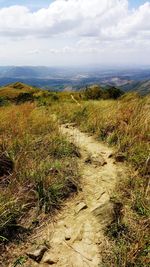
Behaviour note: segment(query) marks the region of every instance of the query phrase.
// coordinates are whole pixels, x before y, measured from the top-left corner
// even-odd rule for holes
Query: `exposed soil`
[[[29,242],[22,247],[22,253],[19,246],[16,255],[23,255],[32,248],[36,249],[39,244],[44,244],[47,246],[47,250],[44,254],[39,262],[29,258],[22,266],[27,267],[35,267],[33,266],[46,267],[51,265],[58,267],[98,267],[103,266],[102,263],[101,253],[105,246],[108,239],[104,235],[104,230],[107,225],[111,223],[114,214],[113,204],[111,200],[112,195],[119,180],[126,176],[126,168],[125,164],[116,162],[112,156],[114,152],[111,148],[104,144],[97,141],[93,137],[81,132],[76,128],[70,125],[64,126],[60,129],[63,134],[67,136],[70,141],[79,147],[81,155],[79,159],[79,165],[81,176],[81,191],[71,199],[66,202],[65,206],[55,218],[55,222],[49,222],[43,227],[39,228],[36,235],[33,236]],[[11,267],[14,265],[10,264],[9,266]]]

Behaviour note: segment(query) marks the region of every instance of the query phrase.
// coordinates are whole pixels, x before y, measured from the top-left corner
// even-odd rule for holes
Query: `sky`
[[[15,5],[20,5],[25,6],[29,8],[33,11],[37,10],[41,8],[47,8],[50,4],[51,3],[55,1],[53,0],[43,0],[45,1],[41,0],[0,0],[0,7],[7,7]]]
[[[0,65],[34,65],[57,66],[67,66],[98,65],[102,66],[115,65],[129,65],[133,66],[138,65],[150,65],[150,1],[134,0],[47,0],[43,1],[39,0],[0,0]]]

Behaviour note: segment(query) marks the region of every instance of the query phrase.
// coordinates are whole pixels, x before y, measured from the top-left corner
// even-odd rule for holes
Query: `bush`
[[[118,88],[109,86],[109,87],[105,89],[100,87],[99,85],[92,85],[94,86],[87,87],[84,92],[84,96],[86,100],[90,100],[91,98],[91,100],[104,99],[116,99],[123,95],[125,93],[119,89]]]
[[[124,93],[123,91],[115,87],[110,87],[104,90],[103,98],[106,99],[116,99],[122,96]]]
[[[34,98],[33,93],[29,93],[25,92],[26,93],[22,93],[17,96],[16,99],[15,98],[17,104],[20,104],[28,101],[33,102],[34,100]]]
[[[90,99],[94,100],[102,98],[103,94],[103,91],[100,86],[96,85],[89,87],[86,88],[84,92],[85,98],[85,99],[89,100]]]
[[[0,97],[0,107],[5,106],[9,104],[9,101],[4,97]]]

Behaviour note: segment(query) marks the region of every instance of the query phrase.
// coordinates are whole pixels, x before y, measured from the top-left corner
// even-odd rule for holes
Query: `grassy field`
[[[137,266],[141,267],[148,266],[150,262],[148,257],[150,248],[149,243],[149,228],[150,224],[149,217],[150,213],[149,204],[150,204],[148,191],[149,187],[148,184],[150,176],[150,161],[148,160],[150,155],[150,96],[141,97],[135,93],[131,93],[122,96],[120,99],[116,100],[82,101],[77,105],[76,103],[63,103],[60,105],[55,105],[52,112],[56,112],[62,122],[73,122],[83,131],[94,134],[97,139],[105,142],[111,146],[115,146],[117,150],[117,154],[120,154],[127,163],[131,165],[131,170],[126,180],[121,182],[111,200],[115,203],[121,203],[123,214],[122,218],[118,221],[113,222],[106,230],[106,234],[108,235],[110,242],[109,246],[104,249],[104,266],[126,266]]]
[[[67,141],[64,136],[60,133],[58,124],[56,119],[51,112],[51,107],[46,108],[37,102],[28,102],[19,105],[11,104],[0,107],[0,242],[5,243],[4,241],[10,240],[16,238],[16,234],[21,231],[26,230],[30,230],[38,220],[38,216],[42,213],[50,213],[57,209],[62,205],[62,201],[72,193],[77,191],[79,182],[79,178],[77,162],[78,150],[75,146]],[[28,213],[28,211],[34,209],[34,213],[28,219],[28,229],[24,229],[22,222]]]
[[[145,170],[145,164],[147,159],[149,155],[150,129],[150,96],[143,97],[143,98],[135,94],[127,94],[117,101],[113,100],[87,101],[81,102],[81,106],[71,103],[66,104],[65,102],[60,105],[56,108],[62,122],[68,121],[73,122],[78,126],[84,131],[89,132],[95,134],[98,139],[106,142],[110,145],[117,145],[118,151],[123,153],[126,159],[134,165],[135,169],[137,169],[143,174]]]
[[[102,100],[86,100],[84,92],[79,93],[69,92],[56,93],[40,91],[34,88],[19,89],[14,88],[13,84],[13,91],[9,91],[9,98],[4,93],[4,88],[0,90],[1,103],[0,112],[0,161],[1,163],[0,172],[0,238],[2,242],[9,237],[9,232],[17,226],[21,224],[21,220],[29,210],[36,207],[36,214],[43,212],[48,213],[59,207],[64,199],[72,192],[76,191],[78,186],[79,178],[77,163],[78,150],[74,145],[69,143],[60,133],[57,118],[59,119],[59,123],[73,122],[83,131],[88,132],[93,134],[97,140],[105,142],[111,146],[115,146],[118,154],[131,166],[128,176],[125,181],[120,182],[112,199],[115,204],[120,203],[122,210],[122,215],[119,221],[115,221],[105,230],[110,242],[104,250],[103,260],[104,266],[125,267],[130,267],[135,266],[142,267],[149,266],[150,262],[148,257],[150,248],[149,243],[149,188],[148,184],[150,175],[150,163],[149,159],[150,153],[150,96],[141,97],[135,93],[125,94],[116,100],[110,99]],[[35,218],[32,218],[31,223],[34,223]],[[32,98],[24,94],[31,94]],[[11,85],[8,90],[12,90]],[[17,90],[17,95],[14,96]]]

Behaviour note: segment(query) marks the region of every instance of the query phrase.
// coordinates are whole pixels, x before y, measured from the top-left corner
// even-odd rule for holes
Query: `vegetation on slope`
[[[82,91],[82,98],[86,99],[84,100],[89,100],[93,99],[91,100],[102,99],[116,99],[120,97],[124,92],[117,88],[112,86],[108,86],[103,88],[101,86],[97,85],[92,85],[94,86],[89,86],[85,88],[86,89]]]
[[[29,208],[37,206],[39,212],[43,207],[47,213],[53,207],[57,207],[62,199],[72,191],[76,190],[77,176],[76,160],[74,156],[78,155],[78,151],[72,144],[68,143],[65,139],[59,132],[57,122],[53,114],[57,115],[62,123],[69,122],[73,122],[84,131],[94,134],[97,139],[107,142],[110,145],[115,145],[119,154],[129,163],[133,165],[133,170],[129,175],[126,180],[121,182],[112,200],[117,206],[119,202],[120,211],[119,220],[114,220],[106,231],[110,241],[108,246],[104,252],[104,266],[123,266],[127,267],[132,266],[149,266],[149,261],[148,257],[149,249],[148,236],[149,224],[149,213],[148,184],[150,172],[149,168],[150,138],[150,96],[141,97],[137,94],[133,93],[126,94],[120,97],[120,91],[117,97],[108,94],[106,98],[101,95],[99,88],[92,87],[88,89],[88,94],[84,91],[76,93],[72,92],[52,93],[53,92],[34,91],[33,96],[33,100],[27,99],[25,104],[2,106],[0,109],[0,142],[1,146],[0,155],[0,161],[6,163],[5,167],[0,169],[1,176],[0,195],[0,220],[1,234],[6,229],[16,222]]]
[[[62,122],[68,121],[73,122],[84,131],[89,132],[95,135],[97,139],[107,142],[110,145],[114,145],[117,147],[117,151],[122,157],[124,159],[133,166],[133,170],[129,175],[126,180],[121,182],[112,200],[117,206],[119,202],[120,215],[121,213],[120,219],[113,222],[108,228],[106,232],[110,239],[110,245],[104,255],[104,266],[140,266],[138,267],[149,266],[149,261],[148,257],[149,249],[149,211],[148,185],[150,174],[149,158],[150,152],[150,96],[142,97],[134,93],[123,95],[119,100],[81,101],[79,105],[71,103],[65,103],[53,108],[59,115]]]
[[[67,141],[64,136],[60,133],[58,124],[56,119],[51,112],[51,107],[47,108],[40,105],[38,101],[34,103],[27,101],[28,102],[18,105],[13,104],[0,107],[0,242],[17,238],[16,233],[20,238],[20,233],[29,232],[38,221],[38,217],[42,212],[47,213],[51,212],[59,207],[64,199],[68,197],[72,193],[77,191],[79,180],[77,162],[78,150],[75,146]],[[24,226],[25,217],[28,216],[27,222]],[[33,212],[29,213],[30,209]]]
[[[128,84],[127,84],[123,86],[123,90],[127,92],[130,91],[135,91],[141,95],[148,95],[150,92],[150,81],[148,78],[147,80],[137,81],[133,81]]]
[[[3,99],[3,98],[7,100],[8,101],[16,101],[19,95],[24,94],[28,94],[33,95],[33,93],[37,92],[38,89],[34,88],[19,82],[16,82],[16,83],[8,85],[8,86],[0,88],[0,98]]]
[[[13,103],[15,104],[19,104],[27,102],[38,102],[39,105],[45,105],[49,103],[51,103],[51,101],[58,100],[58,98],[57,93],[53,92],[46,91],[38,89],[38,88],[27,85],[20,82],[16,82],[16,83],[11,84],[4,87],[0,88],[0,106],[5,106]]]

